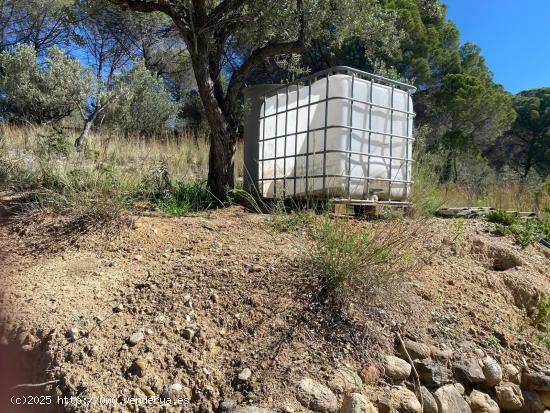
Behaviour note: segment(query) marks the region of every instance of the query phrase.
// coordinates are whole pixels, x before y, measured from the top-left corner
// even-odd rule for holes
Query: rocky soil
[[[13,395],[51,395],[53,402],[44,407],[8,405],[0,411],[171,412],[338,412],[346,413],[389,412],[489,413],[513,411],[531,413],[550,411],[550,351],[536,344],[529,316],[544,294],[550,294],[550,253],[538,244],[523,250],[510,238],[494,236],[490,224],[480,221],[466,221],[462,233],[451,220],[408,221],[424,229],[414,249],[424,265],[395,282],[390,292],[375,300],[360,324],[338,315],[319,298],[319,278],[308,257],[313,245],[303,230],[280,234],[272,229],[273,216],[250,213],[237,206],[198,216],[178,218],[152,215],[136,217],[116,237],[95,231],[78,237],[58,238],[64,223],[55,217],[31,224],[14,223],[5,216],[0,226],[1,316],[0,326],[3,398]],[[16,384],[52,382],[43,386],[11,388]],[[357,222],[360,227],[385,224]]]

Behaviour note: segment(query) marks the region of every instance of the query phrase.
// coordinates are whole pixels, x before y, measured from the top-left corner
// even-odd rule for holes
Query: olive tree
[[[144,61],[138,61],[129,69],[125,70],[117,80],[120,84],[118,96],[106,111],[102,124],[122,131],[126,134],[133,132],[148,134],[158,132],[165,128],[168,121],[175,118],[178,108],[176,104],[172,101],[162,79],[151,73],[145,66]]]
[[[47,50],[47,56],[42,65],[37,59],[36,49],[29,45],[19,45],[11,52],[5,51],[0,54],[0,104],[4,118],[33,123],[51,123],[62,119],[85,104],[90,88],[90,74],[78,61],[68,56],[60,49],[54,47]]]
[[[257,67],[268,59],[283,55],[303,54],[309,42],[321,36],[330,35],[331,39],[337,42],[352,34],[360,36],[367,42],[391,44],[398,36],[391,16],[383,12],[377,0],[343,0],[336,2],[329,0],[229,0],[217,1],[195,0],[110,0],[124,7],[143,12],[162,12],[171,18],[185,44],[190,57],[198,91],[211,132],[210,143],[208,186],[213,195],[219,199],[225,199],[228,188],[234,186],[234,159],[238,120],[236,116],[239,94],[247,79]],[[225,74],[230,75],[226,86],[222,81]]]

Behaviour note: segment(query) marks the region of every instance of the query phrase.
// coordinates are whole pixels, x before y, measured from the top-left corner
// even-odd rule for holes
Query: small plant
[[[314,224],[312,231],[314,242],[313,263],[320,272],[324,286],[323,292],[336,303],[345,307],[351,305],[360,308],[366,306],[366,299],[375,292],[386,292],[391,290],[392,282],[416,265],[416,261],[412,260],[409,254],[412,236],[404,226],[398,222],[390,222],[368,231],[346,220],[340,219],[333,220],[327,216],[323,216]]]
[[[61,127],[53,126],[50,131],[46,134],[38,134],[38,139],[40,144],[40,148],[43,154],[47,155],[49,157],[57,157],[55,156],[65,157],[69,156],[72,146],[68,137],[63,131]]]
[[[516,225],[520,223],[520,218],[519,214],[515,213],[514,214],[510,214],[505,211],[498,209],[499,210],[492,211],[487,214],[487,221],[491,222],[505,226],[509,226]]]
[[[455,329],[459,319],[455,314],[450,312],[444,311],[441,312],[437,311],[433,311],[431,315],[432,320],[436,325],[441,334],[448,335],[452,333]]]
[[[540,239],[538,224],[537,220],[527,220],[523,223],[512,227],[512,231],[514,232],[517,242],[524,248],[536,242]]]
[[[550,349],[550,295],[545,295],[538,304],[536,309],[531,316],[532,323],[535,328],[540,332],[535,338],[535,342],[540,345]]]
[[[459,254],[461,250],[465,240],[465,227],[463,219],[456,219],[452,221],[451,230],[451,250],[455,255]]]
[[[160,194],[160,196],[154,195],[153,198],[155,210],[167,212],[174,215],[184,215],[192,213],[203,212],[212,208],[215,203],[215,199],[208,190],[205,183],[195,182],[188,183],[184,182],[179,182],[169,192]]]
[[[495,233],[500,236],[513,234],[518,244],[524,248],[537,242],[542,239],[549,239],[550,235],[550,218],[544,218],[522,219],[518,213],[511,214],[501,210],[498,210],[490,212],[487,216],[487,220],[496,224]]]
[[[550,330],[550,295],[545,295],[538,304],[536,309],[532,316],[533,323],[536,328],[542,331]]]
[[[502,350],[503,348],[502,344],[499,338],[494,335],[490,334],[492,335],[487,336],[484,340],[485,345],[489,348],[491,348],[498,352]]]
[[[310,226],[313,222],[315,218],[315,212],[308,210],[298,209],[287,212],[283,202],[278,202],[272,209],[273,216],[272,227],[276,232],[291,232],[303,229]]]

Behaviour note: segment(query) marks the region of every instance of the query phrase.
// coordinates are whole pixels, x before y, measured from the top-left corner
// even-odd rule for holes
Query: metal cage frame
[[[296,198],[296,181],[304,178],[306,195],[299,198],[327,198],[326,178],[346,178],[348,198],[333,198],[331,200],[357,204],[370,204],[375,203],[395,205],[408,205],[409,187],[413,182],[409,173],[409,166],[414,162],[408,143],[414,141],[409,129],[410,119],[416,117],[410,106],[410,97],[417,90],[414,86],[373,74],[344,66],[336,66],[273,88],[261,96],[264,108],[259,119],[263,126],[260,131],[258,142],[263,147],[257,163],[262,165],[261,172],[257,178],[259,194],[264,194],[264,182],[271,180],[274,184],[274,198],[277,198],[277,182],[282,181],[285,189],[287,180],[294,180],[293,192],[289,193],[285,190],[281,197]],[[351,198],[350,188],[352,180],[366,180],[367,194],[370,194],[370,180],[388,181],[388,201],[375,201],[373,197],[361,200]],[[311,128],[311,83],[326,78],[326,87],[325,98],[314,101],[316,105],[325,103],[324,126],[317,128]],[[311,152],[310,143],[310,132],[323,131],[323,175],[309,175],[309,158],[320,153]],[[348,125],[328,125],[328,110],[330,100],[344,100],[350,102]],[[351,97],[329,97],[329,77],[334,74],[346,74],[351,76]],[[346,173],[326,175],[327,164],[326,158],[327,153],[347,153]],[[335,149],[327,150],[327,130],[334,128],[348,130],[347,149]],[[382,108],[390,111],[390,132],[383,132],[372,130],[372,108]],[[306,152],[297,154],[298,112],[300,108],[307,108],[307,129],[299,132],[306,135]],[[390,154],[387,156],[371,153],[371,134],[390,136]],[[369,113],[369,125],[367,129],[352,126],[353,106],[355,102],[366,106]],[[370,157],[389,160],[388,176],[384,178],[370,178]],[[380,84],[391,87],[391,101],[390,106],[373,103],[373,84]],[[351,176],[351,163],[352,155],[360,155],[367,158],[367,176]],[[354,98],[354,85],[357,78],[370,81],[370,95],[368,101],[361,100]],[[351,151],[353,130],[368,133],[367,152]],[[289,116],[285,115],[284,135],[278,135],[278,115],[296,110],[296,128],[294,133],[288,133],[288,122]],[[298,157],[305,157],[305,175],[298,176],[294,167],[294,176],[286,176],[286,160],[293,157],[296,166]],[[393,130],[393,116],[396,112],[404,114],[406,118],[406,136],[395,134]],[[407,111],[394,108],[394,90],[397,88],[407,93]],[[404,201],[391,201],[391,187],[393,183],[403,183],[405,192]],[[405,168],[405,179],[395,179],[391,176],[393,160],[404,162]],[[393,139],[403,139],[406,143],[406,154],[405,158],[393,156]],[[322,178],[322,196],[309,194],[309,179]],[[265,138],[266,118],[275,117],[275,136]],[[265,161],[271,161],[275,163],[273,178],[264,178]],[[275,146],[274,157],[265,158],[265,142],[274,140]],[[276,95],[275,113],[266,114],[266,99]],[[297,95],[296,104],[289,109],[289,90],[290,86],[296,86]],[[296,134],[294,154],[287,155],[287,137]],[[300,106],[300,89],[303,85],[308,87],[307,103]],[[284,137],[284,154],[277,157],[277,140]],[[283,159],[283,176],[277,177],[276,161]],[[279,110],[279,94],[284,90],[286,105],[283,110]]]

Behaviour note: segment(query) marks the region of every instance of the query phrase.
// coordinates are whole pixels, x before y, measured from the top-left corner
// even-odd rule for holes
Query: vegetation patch
[[[545,295],[539,303],[535,311],[531,316],[532,322],[534,326],[539,332],[535,338],[535,342],[549,349],[550,349],[550,295]]]
[[[506,235],[513,234],[518,244],[525,248],[541,240],[550,240],[550,217],[546,217],[530,219],[522,219],[518,213],[510,213],[500,210],[490,212],[487,216],[487,220],[496,224],[495,231],[498,235]]]
[[[216,200],[206,186],[205,182],[177,182],[168,192],[161,194],[153,194],[154,210],[161,211],[176,215],[184,215],[206,211],[211,208],[216,204]]]
[[[404,276],[406,272],[419,265],[410,252],[412,241],[417,235],[415,231],[408,228],[400,221],[388,221],[381,225],[367,229],[360,227],[353,222],[342,219],[332,219],[323,215],[314,225],[312,231],[314,243],[312,259],[314,265],[320,273],[324,286],[324,294],[334,301],[338,306],[347,307],[351,305],[357,308],[364,308],[367,304],[367,298],[392,290],[396,285],[395,281]]]

